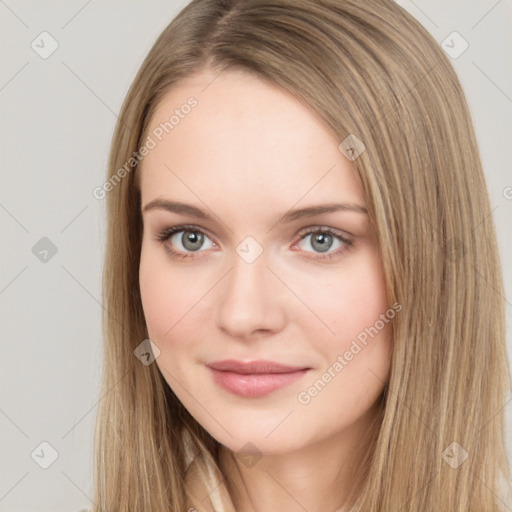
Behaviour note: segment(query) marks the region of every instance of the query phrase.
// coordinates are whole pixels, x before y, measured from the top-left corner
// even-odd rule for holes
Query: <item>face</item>
[[[366,203],[350,162],[338,149],[339,142],[312,110],[285,91],[241,71],[225,71],[218,76],[204,70],[175,86],[160,104],[147,131],[156,144],[139,166],[144,228],[140,267],[140,290],[149,336],[160,352],[155,362],[168,384],[196,420],[223,445],[236,452],[251,442],[261,453],[275,454],[300,449],[321,441],[329,442],[366,423],[387,380],[390,358],[392,318],[396,311],[387,301],[384,277],[376,240],[365,211]],[[162,125],[174,115],[173,127],[162,134]],[[343,205],[330,210],[317,208],[326,205]],[[193,108],[182,107],[194,96]]]

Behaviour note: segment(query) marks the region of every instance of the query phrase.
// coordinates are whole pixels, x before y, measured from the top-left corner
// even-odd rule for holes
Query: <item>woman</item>
[[[429,34],[393,1],[192,0],[162,33],[141,67],[123,105],[114,136],[107,180],[108,236],[104,275],[105,333],[104,396],[97,421],[95,501],[97,510],[172,511],[338,510],[343,511],[501,511],[500,488],[510,477],[504,446],[503,406],[510,384],[505,349],[502,281],[494,230],[478,150],[464,94],[450,62]]]

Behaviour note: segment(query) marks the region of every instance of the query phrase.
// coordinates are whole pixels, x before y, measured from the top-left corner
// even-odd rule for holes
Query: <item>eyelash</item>
[[[166,242],[176,233],[183,231],[197,232],[211,238],[205,230],[193,225],[182,225],[162,230],[154,240],[163,244],[171,256],[182,260],[190,258],[196,258],[195,253],[183,253],[170,248]],[[320,233],[331,235],[343,243],[345,247],[333,252],[325,253],[325,256],[320,253],[315,253],[319,256],[313,257],[308,257],[309,259],[324,260],[328,260],[332,258],[337,257],[353,246],[353,241],[338,233],[337,233],[326,227],[319,226],[312,228],[306,228],[299,233],[300,237],[299,242],[303,240],[307,235]],[[200,253],[205,251],[196,251]]]

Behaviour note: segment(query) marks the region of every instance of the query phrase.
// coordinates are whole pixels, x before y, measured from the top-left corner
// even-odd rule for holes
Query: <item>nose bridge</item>
[[[217,316],[217,320],[219,327],[238,337],[249,337],[252,332],[262,330],[276,330],[281,328],[284,317],[284,311],[282,301],[282,291],[278,288],[283,286],[267,267],[268,263],[267,253],[261,249],[258,255],[255,247],[250,240],[240,244],[233,256],[233,267],[224,280],[219,297]]]

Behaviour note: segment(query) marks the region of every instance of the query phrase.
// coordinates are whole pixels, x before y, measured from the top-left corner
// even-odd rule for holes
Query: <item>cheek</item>
[[[209,328],[207,321],[211,316],[211,297],[208,293],[215,283],[211,270],[207,269],[200,271],[192,266],[187,269],[178,268],[170,262],[168,256],[163,248],[153,246],[149,243],[143,243],[139,272],[139,281],[142,304],[149,337],[160,349],[162,357],[158,360],[164,362],[172,351],[173,356],[172,361],[177,361],[178,357],[190,355],[196,345],[203,339],[207,339],[208,333],[204,331]]]
[[[325,330],[326,334],[320,337],[311,337],[315,352],[321,355],[321,362],[311,380],[306,383],[296,398],[301,407],[303,427],[322,430],[322,434],[333,433],[363,417],[374,405],[388,379],[392,353],[392,322],[397,313],[388,303],[385,279],[378,264],[374,265],[372,260],[359,268],[353,267],[351,272],[341,273],[334,279],[325,293],[315,296],[319,314],[330,320],[328,324],[334,335]],[[319,420],[325,427],[319,427]]]
[[[309,333],[310,342],[316,353],[320,355],[320,364],[314,381],[310,382],[311,395],[306,388],[302,403],[316,402],[313,407],[318,413],[329,409],[329,403],[338,400],[347,405],[354,415],[361,414],[380,394],[388,375],[391,359],[392,341],[391,343],[392,323],[397,312],[389,305],[385,279],[381,264],[376,252],[377,251],[362,252],[338,272],[332,274],[329,280],[320,280],[324,286],[313,288],[310,281],[303,291],[310,290],[308,297],[310,307],[317,315],[302,317],[302,330]],[[323,334],[319,337],[319,317],[327,327],[322,328]],[[339,412],[342,420],[344,413]]]
[[[156,362],[164,378],[179,398],[186,401],[186,397],[180,396],[180,389],[179,382],[185,382],[182,373],[182,359],[193,352],[191,340],[197,339],[197,332],[193,332],[190,322],[194,310],[190,311],[193,305],[204,292],[195,288],[195,282],[181,272],[174,270],[166,258],[165,250],[160,251],[154,247],[148,247],[143,244],[139,272],[139,279],[142,304],[149,338],[158,348],[160,352]]]
[[[303,301],[313,314],[305,314],[301,308],[302,314],[296,316],[296,321],[301,323],[305,330],[308,325],[310,333],[314,328],[317,333],[321,333],[323,346],[331,350],[343,350],[345,345],[367,328],[374,325],[389,308],[385,279],[380,262],[372,251],[358,253],[358,257],[339,268],[336,272],[331,272],[328,279],[321,275],[307,275],[301,279],[301,284],[298,295],[303,297]],[[314,339],[320,338],[316,335]]]
[[[149,336],[159,346],[166,336],[177,322],[185,315],[187,305],[193,299],[186,296],[193,287],[186,287],[181,272],[173,272],[165,256],[165,251],[143,244],[139,272],[140,293]]]
[[[172,310],[173,302],[172,292],[170,293],[165,274],[162,271],[161,265],[152,257],[151,253],[143,248],[141,255],[141,259],[139,271],[139,281],[142,304],[143,308],[149,336],[153,341],[157,342],[163,332],[165,332],[165,325],[169,329],[169,320],[167,317],[167,310]],[[165,307],[166,303],[169,307]]]

